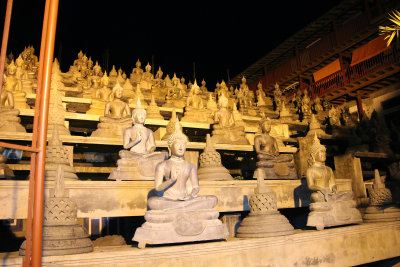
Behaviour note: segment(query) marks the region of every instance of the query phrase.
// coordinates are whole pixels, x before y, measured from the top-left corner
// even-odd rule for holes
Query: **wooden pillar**
[[[358,92],[357,93],[357,106],[359,115],[359,119],[361,120],[364,114],[365,113],[363,109],[361,96],[360,96]]]

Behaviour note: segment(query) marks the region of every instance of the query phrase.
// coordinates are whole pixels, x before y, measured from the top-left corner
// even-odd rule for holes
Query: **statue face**
[[[117,90],[115,92],[115,98],[121,99],[120,98],[122,97],[122,93],[123,93],[121,89]]]
[[[16,67],[10,67],[7,69],[7,73],[10,75],[14,75],[16,72]]]
[[[108,86],[109,84],[109,80],[107,79],[103,79],[102,82],[104,86]]]
[[[171,147],[171,151],[172,155],[179,157],[183,157],[186,150],[186,141],[178,139],[174,141]]]
[[[262,125],[262,131],[265,133],[269,133],[271,130],[271,123],[269,122],[264,122]]]
[[[318,162],[325,162],[326,158],[326,150],[322,148],[318,150],[315,155],[315,161]]]
[[[140,124],[144,124],[146,117],[146,113],[143,111],[138,111],[140,112],[136,112],[134,120],[136,124],[137,123]]]

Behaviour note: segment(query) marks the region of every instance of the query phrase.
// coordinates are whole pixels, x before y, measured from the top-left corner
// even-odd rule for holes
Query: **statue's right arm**
[[[109,113],[110,115],[110,109],[111,107],[110,102],[107,102],[105,106],[104,116],[105,115],[106,117]]]
[[[162,162],[157,165],[155,173],[155,189],[156,191],[160,191],[164,190],[170,186],[175,182],[176,182],[176,177],[172,177],[164,182],[163,183],[163,179],[165,175],[165,162]]]
[[[314,183],[314,172],[313,170],[309,168],[306,173],[306,177],[308,188],[312,191],[319,191],[325,196],[327,193],[326,189],[319,186],[316,186]]]

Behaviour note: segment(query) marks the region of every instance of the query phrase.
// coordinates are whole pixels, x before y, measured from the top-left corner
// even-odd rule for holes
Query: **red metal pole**
[[[42,253],[43,214],[44,190],[45,161],[47,136],[48,114],[50,91],[51,74],[54,52],[54,48],[58,10],[58,0],[46,0],[46,2],[50,1],[50,6],[48,18],[48,24],[46,38],[46,44],[44,53],[43,74],[43,83],[42,93],[40,101],[40,115],[38,123],[39,132],[38,135],[38,147],[40,150],[38,154],[35,169],[35,175],[36,179],[35,184],[34,198],[33,215],[34,213],[33,222],[32,249],[32,267],[41,267]]]
[[[46,1],[45,5],[45,9],[43,21],[41,42],[39,64],[37,80],[37,86],[35,104],[35,109],[33,125],[32,148],[37,149],[37,140],[39,108],[41,98],[41,94],[43,77],[43,73],[44,53],[47,33],[49,8],[50,6],[50,1]],[[24,260],[24,267],[30,266],[31,262],[31,253],[32,231],[33,204],[35,181],[35,176],[37,153],[31,153],[30,172],[29,184],[28,207],[27,225],[26,236],[26,254]]]
[[[5,18],[3,34],[1,50],[0,57],[0,96],[2,91],[3,77],[7,47],[9,34],[10,22],[11,17],[13,0],[8,0],[7,3]]]

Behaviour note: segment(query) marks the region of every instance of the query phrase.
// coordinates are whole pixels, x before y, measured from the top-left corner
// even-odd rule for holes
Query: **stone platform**
[[[115,247],[98,247],[91,253],[63,256],[54,256],[44,257],[42,266],[127,266],[172,266],[176,267],[183,266],[275,266],[353,266],[400,256],[400,222],[386,222],[384,223],[372,223],[328,229],[323,231],[309,230],[296,230],[296,234],[290,236],[247,239],[232,238],[227,241],[221,241],[182,245],[149,247],[144,249],[129,246]],[[21,266],[22,258],[16,253],[1,253],[0,258],[3,266]]]
[[[119,217],[130,216],[144,216],[146,209],[148,196],[154,194],[154,181],[77,181],[66,181],[65,185],[69,190],[69,195],[77,204],[79,218]],[[200,181],[200,190],[199,195],[215,195],[219,200],[216,209],[221,212],[249,211],[248,198],[252,195],[257,184],[256,180],[233,180],[231,181]],[[0,219],[25,219],[27,215],[28,191],[29,185],[29,181],[13,180],[0,180]],[[264,182],[277,196],[277,209],[301,207],[309,207],[310,192],[307,188],[305,180],[269,180]],[[338,190],[341,191],[351,190],[351,180],[347,179],[337,179]],[[49,189],[54,187],[54,181],[49,181],[45,183],[45,196],[48,197]]]

